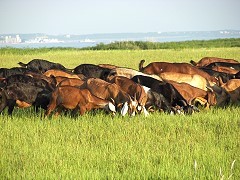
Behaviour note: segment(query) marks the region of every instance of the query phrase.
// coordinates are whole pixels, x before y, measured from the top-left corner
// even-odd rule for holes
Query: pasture
[[[68,115],[63,115],[55,118],[41,119],[43,112],[36,114],[32,108],[24,109],[14,109],[12,118],[8,116],[6,112],[0,115],[0,179],[229,179],[240,179],[240,106],[235,105],[224,108],[214,108],[190,115],[172,115],[156,112],[147,117],[140,115],[133,117],[110,116],[101,111],[88,113],[73,119]],[[240,48],[203,48],[193,49],[189,48],[175,50],[171,49],[159,50],[114,50],[98,51],[70,49],[24,50],[0,50],[0,67],[11,67],[18,66],[18,61],[27,62],[35,58],[43,59],[60,63],[69,68],[73,68],[82,63],[100,64],[105,63],[138,69],[139,60],[146,59],[144,66],[153,61],[180,62],[188,62],[192,59],[197,61],[203,57],[212,56],[227,58],[240,59]]]

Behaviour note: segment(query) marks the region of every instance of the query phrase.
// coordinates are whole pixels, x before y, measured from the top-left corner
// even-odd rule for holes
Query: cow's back
[[[195,64],[197,67],[203,67],[215,62],[224,62],[235,63],[239,63],[238,61],[233,59],[229,59],[214,57],[204,57]]]

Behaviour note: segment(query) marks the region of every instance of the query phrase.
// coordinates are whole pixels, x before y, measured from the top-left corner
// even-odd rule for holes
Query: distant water
[[[210,31],[176,32],[160,32],[138,33],[125,33],[99,34],[77,35],[56,35],[34,34],[20,34],[20,37],[25,41],[36,38],[36,36],[46,36],[49,38],[53,38],[63,42],[55,43],[28,43],[10,44],[6,44],[0,43],[0,47],[30,48],[54,47],[68,47],[79,48],[86,47],[95,46],[100,43],[108,44],[109,43],[119,41],[138,41],[161,42],[176,42],[192,40],[209,40],[213,39],[234,38],[240,38],[240,31],[230,30],[223,30],[219,31]]]
[[[46,48],[55,47],[64,47],[81,48],[85,47],[94,46],[98,44],[99,43],[94,42],[94,43],[76,42],[62,42],[60,43],[26,43],[10,44],[0,44],[0,48],[2,47],[6,47],[23,48],[41,48],[48,47]]]

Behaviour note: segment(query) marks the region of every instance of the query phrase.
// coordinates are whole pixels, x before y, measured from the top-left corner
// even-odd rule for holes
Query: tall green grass
[[[43,111],[36,115],[32,108],[24,109],[14,109],[12,118],[8,116],[6,111],[0,115],[0,179],[229,179],[240,179],[240,107],[236,106],[230,106],[226,108],[213,108],[209,111],[203,110],[199,113],[184,116],[172,115],[156,112],[147,117],[140,115],[132,118],[118,116],[112,117],[100,111],[87,113],[83,116],[72,118],[68,115],[63,115],[56,118],[42,118]],[[140,60],[145,59],[147,64],[153,61],[187,62],[191,59],[198,60],[206,56],[213,56],[240,59],[240,48],[199,48],[201,49],[165,50],[139,50],[93,51],[82,51],[70,49],[58,49],[41,52],[26,51],[18,53],[7,52],[0,54],[0,67],[15,67],[19,61],[27,62],[34,58],[40,58],[61,63],[67,67],[72,68],[83,63],[108,63],[137,69]]]
[[[215,109],[190,116],[174,116],[158,113],[152,114],[148,117],[138,116],[133,118],[123,117],[117,117],[113,118],[101,112],[96,114],[88,113],[84,116],[73,119],[67,116],[62,116],[55,119],[46,119],[42,120],[32,113],[27,111],[15,114],[12,118],[5,116],[1,117],[0,125],[1,129],[0,137],[1,151],[0,167],[1,171],[0,176],[4,179],[14,179],[18,178],[29,179],[65,179],[69,178],[74,179],[104,179],[108,178],[123,179],[134,178],[143,179],[148,178],[155,179],[159,178],[166,179],[220,179],[221,175],[227,178],[231,176],[237,179],[240,177],[239,159],[239,108],[234,108],[230,107],[226,109]]]

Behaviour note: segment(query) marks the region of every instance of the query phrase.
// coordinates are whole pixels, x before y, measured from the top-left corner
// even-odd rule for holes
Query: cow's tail
[[[21,62],[17,63],[22,67],[27,67],[28,64],[25,64]]]
[[[141,72],[143,69],[143,65],[145,61],[146,60],[141,60],[139,64],[139,71]]]
[[[194,61],[192,60],[191,60],[190,59],[190,63],[195,66],[198,64]]]

